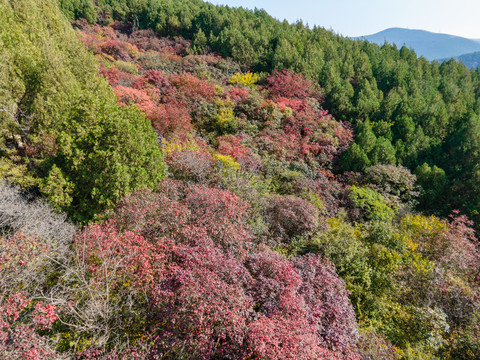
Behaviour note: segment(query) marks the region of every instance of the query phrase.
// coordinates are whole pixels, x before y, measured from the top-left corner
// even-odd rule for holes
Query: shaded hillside
[[[374,34],[356,38],[359,39],[364,39],[382,46],[386,41],[390,44],[394,44],[399,48],[405,45],[408,49],[413,49],[418,56],[423,56],[428,60],[447,59],[476,51],[480,51],[480,42],[475,40],[465,38],[446,34],[434,33],[422,30],[415,30],[400,28],[390,28]]]

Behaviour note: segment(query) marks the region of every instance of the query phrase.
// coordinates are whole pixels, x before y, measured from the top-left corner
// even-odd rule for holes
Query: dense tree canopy
[[[2,158],[2,176],[15,177],[15,173],[26,168],[39,177],[38,188],[57,207],[67,211],[79,220],[87,220],[103,209],[110,207],[125,195],[139,187],[154,186],[163,175],[163,164],[156,136],[142,114],[134,108],[119,108],[114,95],[105,82],[96,75],[97,65],[95,60],[82,45],[53,2],[45,0],[32,3],[27,1],[1,2],[0,41],[2,48],[2,88],[0,96],[2,151],[6,156]],[[16,158],[14,150],[25,155],[20,161]],[[85,0],[71,5],[75,10],[77,5],[88,4]]]

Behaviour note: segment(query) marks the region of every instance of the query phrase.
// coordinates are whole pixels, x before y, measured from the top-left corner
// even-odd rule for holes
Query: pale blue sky
[[[310,26],[317,25],[330,29],[345,36],[352,36],[369,35],[390,27],[400,27],[412,29],[420,29],[466,37],[480,39],[480,0],[405,0],[401,1],[393,0],[298,0],[291,1],[286,0],[207,0],[212,3],[252,9],[256,7],[265,9],[269,14],[281,20],[286,19],[291,22],[301,19]]]

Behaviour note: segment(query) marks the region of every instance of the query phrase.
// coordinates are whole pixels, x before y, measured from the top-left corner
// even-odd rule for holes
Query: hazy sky
[[[212,3],[252,9],[256,7],[265,9],[269,14],[281,20],[286,19],[291,22],[301,19],[310,26],[317,25],[330,29],[345,36],[352,36],[369,35],[390,27],[400,27],[412,29],[420,29],[472,38],[480,39],[480,0],[405,0],[401,1],[393,0],[207,0]]]

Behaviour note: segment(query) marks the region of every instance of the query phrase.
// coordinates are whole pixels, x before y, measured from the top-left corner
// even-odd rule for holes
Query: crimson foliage
[[[271,229],[272,235],[277,236],[285,242],[289,242],[292,237],[304,234],[316,228],[318,224],[318,210],[309,202],[303,199],[290,196],[271,196],[269,203],[268,215],[271,225]]]
[[[138,192],[128,197],[119,205],[114,216],[117,222],[91,226],[83,231],[82,240],[92,262],[89,268],[94,277],[103,275],[103,264],[123,264],[115,271],[114,289],[124,291],[125,283],[130,283],[146,300],[147,311],[142,321],[142,332],[148,335],[151,345],[150,353],[181,356],[186,359],[235,358],[302,359],[326,359],[345,358],[356,359],[356,342],[358,337],[355,318],[343,281],[336,275],[334,267],[317,256],[305,256],[290,260],[267,249],[254,250],[247,218],[249,206],[229,192],[198,185],[189,185],[176,181],[167,180],[160,185],[156,193],[147,191]]]
[[[177,181],[167,180],[160,185],[157,193],[145,191],[136,193],[126,198],[117,208],[116,219],[123,226],[143,234],[148,237],[167,236],[179,243],[194,245],[204,244],[208,246],[213,243],[227,251],[237,252],[251,246],[252,237],[248,223],[247,212],[249,205],[230,192],[206,187],[201,185],[187,185]]]
[[[336,274],[333,266],[317,256],[305,256],[289,260],[268,250],[241,259],[226,253],[212,244],[189,245],[181,244],[165,246],[165,241],[160,239],[147,240],[131,232],[115,230],[112,223],[101,225],[91,225],[81,237],[88,250],[91,274],[99,280],[107,274],[114,275],[109,284],[116,293],[127,291],[124,283],[131,283],[131,289],[143,290],[142,301],[147,310],[140,320],[141,328],[130,324],[131,328],[141,332],[149,338],[152,345],[149,353],[166,356],[182,356],[187,359],[233,358],[302,359],[356,359],[356,343],[358,336],[354,314],[343,282]],[[121,268],[111,266],[121,263]]]
[[[284,70],[276,70],[266,78],[267,85],[265,86],[271,91],[274,96],[279,97],[293,98],[303,100],[308,97],[321,98],[320,93],[313,83],[291,70],[286,69]]]

